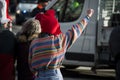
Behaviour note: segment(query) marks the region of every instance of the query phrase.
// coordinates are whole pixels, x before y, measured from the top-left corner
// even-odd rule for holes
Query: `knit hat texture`
[[[55,16],[55,11],[51,9],[49,10],[48,10],[44,13],[38,13],[35,18],[36,19],[40,21],[42,32],[55,35],[59,35],[61,32],[60,25],[58,21]]]
[[[21,33],[25,33],[31,35],[31,34],[40,33],[41,31],[41,27],[39,22],[40,21],[33,18],[31,18],[27,20],[23,25],[21,31]]]

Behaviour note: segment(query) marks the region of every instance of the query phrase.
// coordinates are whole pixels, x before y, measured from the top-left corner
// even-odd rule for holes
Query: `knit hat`
[[[33,18],[31,18],[27,20],[23,25],[22,30],[21,28],[21,33],[27,34],[30,35],[37,33],[40,33],[41,31],[41,26],[39,22],[40,21]]]
[[[35,18],[36,19],[38,19],[40,21],[42,32],[45,33],[56,35],[59,35],[61,32],[60,25],[58,21],[55,16],[55,11],[53,10],[48,10],[44,13],[38,13]]]

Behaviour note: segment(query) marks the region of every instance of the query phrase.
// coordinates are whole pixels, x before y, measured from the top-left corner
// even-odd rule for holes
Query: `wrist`
[[[89,19],[90,19],[90,16],[88,15],[85,16]]]
[[[87,16],[85,16],[84,19],[87,23],[89,22],[90,18]]]
[[[84,17],[88,20],[90,20],[90,17],[87,15]]]

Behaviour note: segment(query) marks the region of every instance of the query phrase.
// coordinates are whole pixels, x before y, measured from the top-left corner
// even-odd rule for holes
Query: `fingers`
[[[93,9],[89,9],[88,11],[87,9],[87,13],[88,17],[91,17],[93,15],[94,11]]]

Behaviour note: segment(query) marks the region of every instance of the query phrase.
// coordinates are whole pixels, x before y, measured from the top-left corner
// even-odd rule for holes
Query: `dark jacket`
[[[14,55],[15,51],[16,46],[15,48],[16,43],[16,39],[14,34],[8,30],[4,30],[0,32],[0,54],[4,53],[5,54]]]
[[[120,26],[116,27],[112,30],[110,37],[109,42],[110,49],[113,56],[114,57],[117,59],[120,59]]]
[[[4,30],[0,31],[0,80],[14,80],[15,78],[14,72],[15,70],[15,65],[14,67],[15,62],[16,48],[16,39],[14,34],[8,30]]]
[[[32,35],[33,36],[28,37],[24,34],[17,34],[18,49],[17,50],[18,55],[17,56],[17,66],[18,76],[18,80],[33,80],[34,77],[32,73],[29,68],[28,61],[29,47],[31,42],[36,36],[36,34]]]

